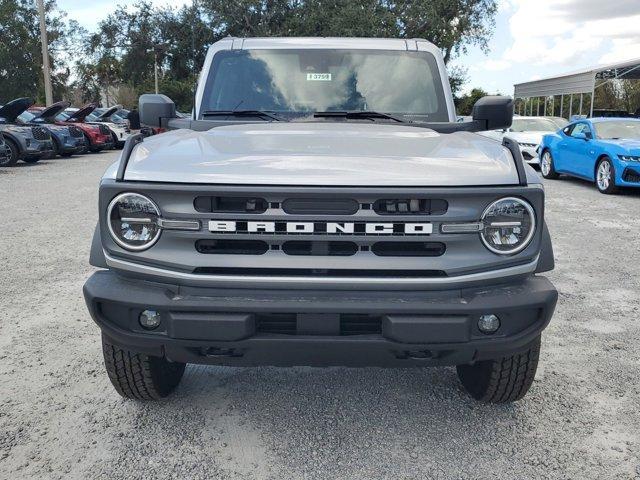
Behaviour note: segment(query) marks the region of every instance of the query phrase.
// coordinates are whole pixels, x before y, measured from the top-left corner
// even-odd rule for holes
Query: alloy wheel
[[[541,169],[544,176],[545,176],[549,175],[551,168],[551,158],[550,154],[547,150],[543,155],[541,163]]]
[[[600,164],[598,168],[597,179],[598,188],[603,191],[608,189],[611,182],[611,166],[608,161],[604,160]]]

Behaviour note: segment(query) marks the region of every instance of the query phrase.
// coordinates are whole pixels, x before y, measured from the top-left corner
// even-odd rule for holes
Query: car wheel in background
[[[559,179],[559,174],[555,170],[553,163],[553,158],[549,150],[545,150],[542,155],[540,162],[540,170],[544,178],[549,179]]]
[[[457,371],[458,377],[468,393],[475,399],[487,403],[505,403],[519,400],[524,397],[533,383],[538,363],[541,341],[540,337],[537,337],[527,350],[510,356],[492,360],[479,361],[471,365],[457,365]]]
[[[618,188],[615,184],[615,169],[612,162],[609,157],[604,157],[598,164],[596,171],[596,185],[599,191],[604,194],[614,194],[618,192]]]
[[[89,136],[85,133],[83,133],[85,141],[85,149],[83,153],[88,153],[90,152],[92,148],[92,144]]]
[[[164,358],[152,356],[118,347],[112,344],[107,337],[103,334],[102,342],[105,365],[109,378],[118,393],[125,398],[140,400],[156,400],[167,396],[177,387],[183,375],[186,365],[185,363],[171,362]]]
[[[55,158],[60,155],[61,148],[60,147],[57,140],[54,138],[52,142],[53,146],[53,151],[50,157],[48,158]]]
[[[6,159],[0,161],[0,166],[4,167],[8,166],[12,166],[16,164],[19,158],[18,147],[10,140],[5,138]]]

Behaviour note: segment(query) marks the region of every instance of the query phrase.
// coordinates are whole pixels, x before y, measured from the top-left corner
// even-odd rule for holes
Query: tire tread
[[[109,379],[118,393],[125,398],[141,400],[157,400],[166,396],[177,386],[184,372],[185,364],[179,363],[172,363],[163,358],[155,357],[121,348],[114,345],[104,336],[102,342],[105,365]]]

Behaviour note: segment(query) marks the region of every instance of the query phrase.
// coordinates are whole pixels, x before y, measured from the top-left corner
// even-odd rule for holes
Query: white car
[[[514,117],[513,122],[511,127],[507,129],[495,130],[484,132],[480,132],[480,134],[499,141],[506,137],[510,138],[518,142],[524,161],[531,165],[539,165],[540,161],[536,150],[542,140],[543,135],[555,132],[559,129],[554,122],[544,117]]]

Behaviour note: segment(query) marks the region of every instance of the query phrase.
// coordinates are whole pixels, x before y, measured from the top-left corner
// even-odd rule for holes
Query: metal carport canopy
[[[596,71],[590,70],[590,71],[539,80],[514,85],[515,90],[514,95],[515,98],[541,97],[546,97],[556,95],[590,93],[594,90]]]
[[[640,58],[632,60],[594,67],[588,69],[533,81],[517,84],[514,87],[514,98],[545,97],[556,95],[578,94],[585,93],[592,93],[595,87],[595,80],[597,75],[601,73],[612,73],[614,77],[620,75],[620,78],[640,78]],[[622,72],[616,72],[620,69],[629,69]]]

